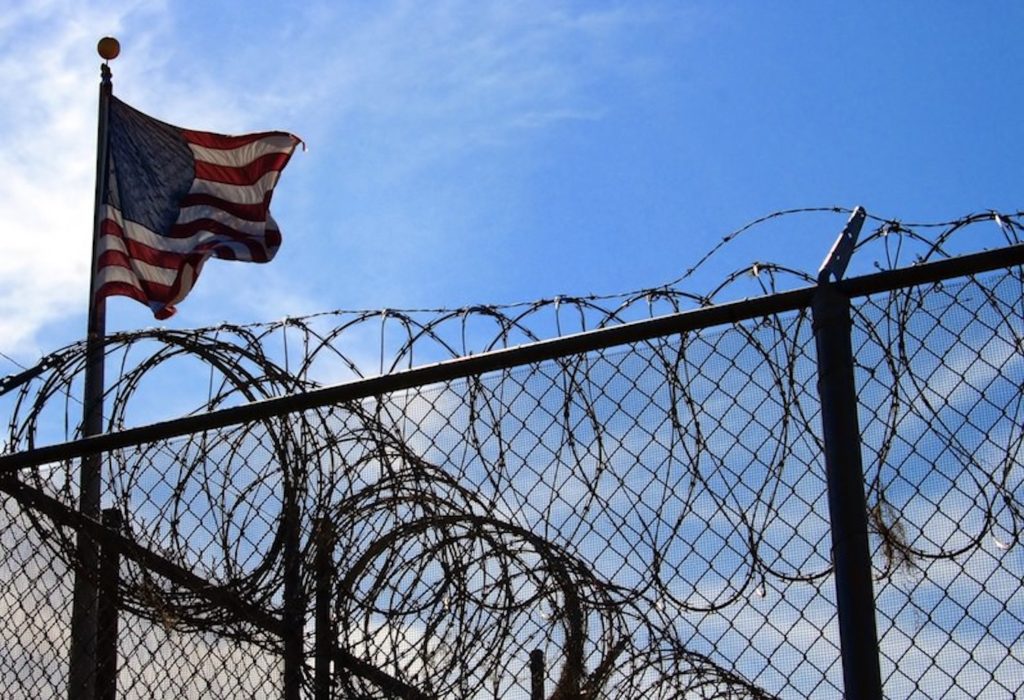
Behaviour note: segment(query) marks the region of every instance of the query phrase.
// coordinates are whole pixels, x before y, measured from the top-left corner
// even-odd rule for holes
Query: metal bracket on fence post
[[[315,619],[314,646],[314,700],[329,700],[331,696],[333,677],[331,665],[336,639],[336,635],[331,618],[331,602],[333,583],[334,563],[333,559],[334,533],[330,519],[323,518],[315,521],[314,530]]]
[[[104,542],[100,545],[99,562],[99,590],[97,619],[96,700],[115,700],[117,693],[119,616],[119,578],[120,556],[117,549]],[[120,533],[122,523],[122,513],[116,508],[102,510],[102,522],[105,527]]]
[[[840,280],[844,275],[866,217],[866,210],[858,205],[853,211],[846,225],[834,243],[831,249],[820,267],[817,280],[819,284],[827,284],[830,276],[836,281]]]
[[[882,699],[882,694],[870,552],[868,544],[868,524],[861,450],[861,437],[857,414],[858,406],[854,377],[851,333],[852,325],[850,300],[828,278],[841,279],[865,216],[864,210],[858,206],[821,268],[812,306],[818,368],[818,390],[820,398],[836,589],[845,696],[851,698]]]

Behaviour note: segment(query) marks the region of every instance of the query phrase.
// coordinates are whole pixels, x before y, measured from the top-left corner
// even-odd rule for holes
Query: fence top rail
[[[714,327],[809,307],[816,287],[809,286],[794,290],[740,300],[454,359],[378,376],[346,382],[301,393],[277,397],[213,411],[0,456],[0,477],[23,469],[126,447],[283,415],[473,376],[493,371],[546,361],[670,335]],[[848,279],[833,284],[851,299],[1024,264],[1024,243]]]

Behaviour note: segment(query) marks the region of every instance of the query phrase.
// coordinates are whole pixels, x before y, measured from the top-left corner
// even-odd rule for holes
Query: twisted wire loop
[[[542,651],[549,698],[802,697],[841,692],[813,334],[808,309],[545,361],[110,451],[104,459],[104,505],[120,510],[128,538],[274,616],[283,613],[288,527],[299,527],[304,616],[312,618],[319,522],[331,523],[331,616],[339,649],[430,698],[528,697],[530,652]],[[978,632],[946,609],[953,604],[992,625],[1024,624],[1003,593],[1023,572],[1004,552],[1018,545],[1024,513],[1023,276],[1016,267],[978,278],[910,287],[856,301],[853,330],[885,683],[893,696],[1021,689],[1024,661],[1005,635]],[[813,283],[817,276],[793,266],[758,262],[729,273],[708,293],[681,288],[742,235],[826,213],[839,221],[850,210],[831,208],[777,212],[728,235],[683,276],[667,285],[614,296],[557,297],[526,304],[415,311],[334,312],[264,324],[112,334],[106,342],[108,430],[307,391],[322,385]],[[234,609],[130,561],[122,561],[118,596],[127,621],[123,671],[138,687],[166,697],[202,689],[209,697],[273,696],[280,681],[281,639]],[[79,436],[85,345],[77,342],[0,381],[0,399],[9,412],[7,453]],[[984,246],[1019,243],[1023,214],[987,212],[932,226],[871,217],[876,227],[859,244],[854,263],[892,270]],[[44,594],[67,601],[66,568],[78,568],[74,532],[34,511],[6,505],[0,516],[0,546],[15,555],[2,577],[24,590],[29,566],[49,567],[58,583]],[[19,479],[75,507],[77,464],[68,462],[22,471]],[[391,698],[375,675],[336,662],[332,693],[337,698]],[[151,678],[150,664],[181,667],[178,680]],[[41,673],[22,683],[28,693],[60,685]],[[949,641],[922,646],[912,629]],[[997,669],[983,668],[994,652],[1007,658]],[[0,654],[0,669],[28,663]],[[922,599],[947,601],[927,611]],[[195,670],[213,657],[215,671]]]

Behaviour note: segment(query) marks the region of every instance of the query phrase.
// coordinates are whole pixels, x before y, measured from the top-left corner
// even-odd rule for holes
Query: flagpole
[[[96,181],[87,329],[82,432],[84,438],[103,432],[103,411],[106,314],[105,299],[97,297],[97,266],[100,247],[100,233],[108,169],[107,125],[112,87],[111,73],[108,63],[120,53],[117,39],[107,37],[100,40],[97,49],[102,58],[98,116]],[[68,700],[94,700],[97,662],[98,610],[98,569],[99,559],[97,543],[80,531],[77,540],[78,561],[75,575],[68,685]],[[82,458],[79,479],[79,509],[82,514],[99,522],[101,501],[102,457],[97,454]]]

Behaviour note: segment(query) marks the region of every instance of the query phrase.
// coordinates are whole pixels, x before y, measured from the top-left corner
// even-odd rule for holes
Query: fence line
[[[70,575],[78,570],[75,537],[81,531],[121,558],[114,577],[108,565],[103,587],[118,604],[116,672],[102,658],[98,683],[124,697],[608,697],[804,697],[869,693],[873,682],[889,697],[1011,697],[1024,691],[1024,601],[1020,590],[1024,435],[1023,246],[1014,246],[621,325],[318,389],[305,379],[308,361],[291,373],[261,359],[255,348],[220,341],[186,347],[182,337],[120,376],[114,414],[166,357],[194,351],[233,381],[219,387],[211,380],[210,406],[228,409],[33,450],[38,423],[76,376],[77,357],[71,349],[3,384],[14,397],[9,445],[24,448],[0,458],[0,489],[10,496],[0,511],[0,604],[5,614],[0,681],[15,698],[65,695]],[[107,526],[76,512],[75,459],[102,452]],[[828,337],[847,346],[848,398],[828,398],[831,373],[817,371]],[[843,449],[828,426],[832,408],[854,422],[859,450]],[[845,507],[867,555],[841,564],[848,538],[834,523]],[[824,339],[821,302],[826,291],[849,315]],[[863,451],[863,469],[841,472],[829,450],[843,458]],[[856,637],[874,637],[874,652],[853,659]],[[859,576],[866,603],[843,587]],[[1016,231],[1016,218],[980,217]],[[848,629],[865,621],[877,623],[877,632]]]

